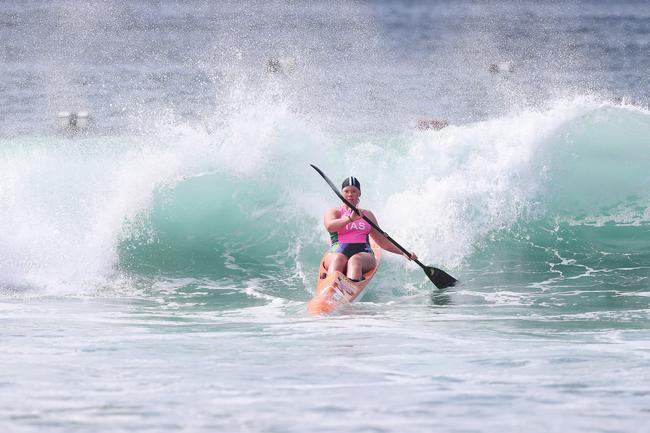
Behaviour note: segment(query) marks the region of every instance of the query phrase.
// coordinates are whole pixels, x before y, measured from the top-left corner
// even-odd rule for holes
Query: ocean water
[[[61,1],[0,2],[0,410],[0,430],[10,432],[215,432],[641,432],[650,418],[650,59],[650,7],[646,1],[499,1],[246,2]],[[327,238],[321,216],[337,199],[309,164],[318,164],[335,182],[353,173],[363,184],[362,206],[373,210],[383,228],[427,264],[445,269],[461,281],[457,287],[438,291],[415,265],[388,253],[364,298],[330,317],[311,317],[306,312]],[[58,112],[89,112],[88,127],[65,131]],[[439,131],[417,129],[418,119],[446,117],[451,125]]]

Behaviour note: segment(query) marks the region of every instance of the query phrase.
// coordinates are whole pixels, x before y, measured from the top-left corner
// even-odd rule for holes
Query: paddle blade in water
[[[438,289],[442,289],[453,286],[458,282],[455,278],[448,274],[444,271],[440,269],[432,267],[425,267],[424,269],[426,274],[431,281]]]

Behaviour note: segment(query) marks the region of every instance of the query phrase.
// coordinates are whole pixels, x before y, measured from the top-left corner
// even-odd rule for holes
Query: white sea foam
[[[546,210],[540,199],[550,183],[557,182],[554,156],[558,148],[572,142],[566,133],[581,126],[584,118],[608,116],[623,117],[630,109],[609,105],[587,98],[556,102],[549,110],[525,111],[488,121],[452,126],[437,132],[415,132],[389,138],[379,136],[356,141],[341,137],[327,138],[326,132],[306,123],[270,92],[255,98],[246,96],[228,118],[222,119],[217,129],[211,131],[167,118],[161,120],[157,134],[140,137],[86,138],[77,140],[36,138],[4,141],[0,161],[3,177],[0,197],[5,205],[0,213],[3,286],[89,286],[113,273],[118,262],[117,246],[133,227],[124,224],[150,211],[157,190],[172,187],[188,177],[212,173],[238,180],[237,188],[246,190],[248,182],[281,192],[277,209],[258,217],[273,218],[275,213],[294,222],[298,218],[313,222],[299,226],[299,236],[313,239],[314,231],[326,238],[320,222],[324,208],[338,201],[328,187],[307,164],[319,164],[335,182],[352,173],[363,180],[362,205],[372,209],[385,230],[406,247],[416,251],[423,260],[457,268],[489,232],[508,227],[529,214]],[[636,110],[634,122],[648,121],[646,112]],[[640,198],[642,215],[647,215],[646,196]],[[245,210],[254,214],[255,207]]]

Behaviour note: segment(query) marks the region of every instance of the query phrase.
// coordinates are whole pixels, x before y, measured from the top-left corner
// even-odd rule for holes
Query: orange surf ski
[[[315,315],[328,314],[334,312],[342,306],[361,298],[367,285],[374,276],[380,264],[381,253],[381,249],[375,242],[371,240],[371,245],[378,266],[364,273],[362,281],[357,282],[349,279],[343,273],[336,271],[329,276],[324,266],[324,261],[327,251],[320,262],[319,277],[314,297],[309,302],[307,307],[310,314]]]

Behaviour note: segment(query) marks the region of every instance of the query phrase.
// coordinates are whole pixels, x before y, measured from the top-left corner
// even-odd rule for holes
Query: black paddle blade
[[[442,270],[434,267],[425,267],[425,272],[427,276],[431,281],[438,289],[442,289],[453,286],[457,283],[456,279]]]

